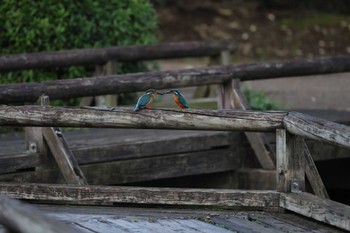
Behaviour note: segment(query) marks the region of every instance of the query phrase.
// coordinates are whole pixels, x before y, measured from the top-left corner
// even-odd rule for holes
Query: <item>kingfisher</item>
[[[182,109],[184,108],[188,108],[188,106],[187,102],[184,97],[179,90],[174,89],[172,90],[171,90],[167,93],[173,93],[173,98],[175,102],[178,106],[178,107]]]
[[[134,109],[134,112],[138,111],[145,108],[150,108],[150,107],[154,100],[154,95],[157,94],[163,94],[158,92],[154,89],[149,89],[145,92],[147,93],[143,95],[139,98],[137,103]]]

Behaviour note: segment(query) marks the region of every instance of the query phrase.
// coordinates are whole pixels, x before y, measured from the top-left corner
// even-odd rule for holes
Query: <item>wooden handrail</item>
[[[147,45],[125,46],[119,46],[104,48],[98,48],[80,49],[60,51],[50,52],[26,53],[22,54],[6,55],[0,56],[0,72],[30,69],[60,67],[95,64],[103,64],[110,60],[127,61],[134,61],[149,60],[169,58],[192,57],[210,56],[219,54],[223,50],[233,51],[236,47],[234,42],[230,41],[209,41],[207,42],[188,42],[166,43]]]
[[[134,112],[128,108],[116,108],[112,110],[107,109],[87,108],[69,108],[31,105],[19,106],[6,106],[2,105],[0,108],[0,125],[15,126],[41,126],[64,127],[117,128],[140,128],[196,130],[247,131],[256,131],[258,132],[271,131],[284,128],[293,134],[337,145],[346,148],[350,148],[350,127],[325,120],[294,112],[258,111],[226,110],[191,110],[161,109],[142,110],[138,112]]]
[[[283,120],[283,125],[290,133],[304,137],[309,138],[343,147],[346,148],[350,148],[350,127],[345,125],[338,124],[333,122],[296,112],[289,112]]]
[[[337,57],[327,57],[311,59],[305,59],[257,63],[228,65],[229,66],[218,66],[190,69],[172,71],[150,72],[132,74],[114,75],[99,77],[70,79],[62,80],[48,81],[40,83],[25,83],[0,85],[0,104],[20,102],[34,102],[43,94],[48,95],[51,100],[58,99],[81,97],[128,92],[143,91],[149,88],[161,89],[224,83],[230,81],[233,77],[242,80],[240,81],[263,79],[277,78],[308,75],[333,73],[350,71],[350,56],[339,56]]]
[[[111,128],[138,128],[199,130],[239,131],[273,131],[278,128],[282,128],[282,120],[286,113],[282,112],[241,111],[237,110],[187,110],[165,109],[153,109],[149,110],[145,109],[138,112],[134,112],[129,108],[117,108],[113,110],[101,110],[81,108],[68,108],[33,105],[35,106],[25,105],[27,106],[0,106],[0,125],[19,126],[42,126],[65,127]]]

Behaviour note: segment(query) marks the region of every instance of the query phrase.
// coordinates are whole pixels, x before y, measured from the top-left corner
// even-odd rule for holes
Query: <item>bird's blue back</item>
[[[135,111],[143,107],[148,104],[151,99],[152,95],[153,94],[145,94],[143,95],[139,98],[137,103],[134,109],[134,111]]]
[[[181,104],[184,105],[185,108],[188,108],[188,106],[187,102],[182,94],[178,91],[179,95],[178,94],[178,99]]]

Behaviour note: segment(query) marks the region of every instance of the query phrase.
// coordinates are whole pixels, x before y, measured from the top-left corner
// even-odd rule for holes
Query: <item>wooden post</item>
[[[214,65],[229,65],[230,63],[230,51],[224,50],[226,51],[219,52],[221,53],[213,56],[210,56],[209,65],[209,66]],[[208,85],[204,86],[198,86],[193,96],[195,98],[201,98],[205,97],[214,96],[216,91],[217,92],[218,92],[216,85]]]
[[[65,139],[61,131],[57,128],[55,129],[51,127],[43,128],[43,134],[46,141],[60,169],[60,170],[64,177],[67,183],[70,184],[86,185],[88,184],[82,172],[79,167],[78,163],[77,163],[73,154],[69,149]]]
[[[238,79],[234,79],[226,83],[218,85],[218,109],[240,109],[245,110],[249,109],[249,105],[240,89],[240,82]],[[258,133],[254,133],[244,132],[255,154],[261,165],[265,169],[275,169],[275,156],[271,148],[266,147],[267,143],[265,143],[265,139],[262,134]]]
[[[96,66],[96,74],[99,76],[112,75],[117,73],[117,62],[114,60],[109,60],[105,65],[101,66]],[[117,95],[105,95],[103,96],[98,96],[95,98],[96,102],[96,106],[104,106],[113,107],[117,106]]]
[[[277,191],[286,192],[301,192],[305,190],[305,175],[302,162],[302,156],[304,156],[304,149],[303,140],[301,137],[293,135],[289,133],[284,129],[276,129],[276,158],[277,162],[276,166],[277,170],[276,172],[277,180]]]
[[[26,127],[25,130],[25,137],[26,149],[28,152],[41,153],[45,154],[47,152],[47,148],[45,146],[42,134],[42,128],[38,127]],[[42,96],[38,99],[37,104],[42,105],[49,105],[49,100],[48,96]]]

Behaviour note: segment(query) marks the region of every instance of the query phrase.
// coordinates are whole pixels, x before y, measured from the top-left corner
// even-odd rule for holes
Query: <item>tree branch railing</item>
[[[70,108],[32,105],[18,106],[6,106],[2,105],[0,108],[0,125],[7,126],[77,127],[98,128],[128,128],[196,130],[237,131],[252,131],[259,132],[274,131],[278,129],[285,129],[290,133],[347,148],[350,148],[350,127],[314,117],[294,112],[272,111],[254,111],[232,110],[191,110],[161,109],[142,110],[138,112],[134,112],[129,108]],[[307,130],[302,130],[303,127],[308,127]]]
[[[98,48],[80,49],[49,52],[27,53],[23,54],[5,55],[0,56],[0,72],[30,69],[61,67],[82,65],[103,64],[111,60],[116,60],[121,62],[147,60],[187,57],[193,57],[210,56],[220,54],[221,51],[234,51],[236,47],[235,43],[231,41],[210,41],[208,42],[188,42],[166,43],[148,45],[118,46],[106,48]]]
[[[37,83],[31,83],[9,84],[0,85],[0,104],[23,102],[35,102],[41,95],[45,94],[49,96],[51,100],[56,99],[62,99],[89,96],[121,93],[128,92],[143,91],[148,88],[162,89],[213,84],[220,84],[228,82],[232,79],[238,79],[242,81],[300,76],[345,72],[350,71],[350,56],[340,56],[336,57],[329,57],[283,61],[243,64],[238,64],[222,66],[215,66],[200,68],[171,71],[150,72],[142,73],[118,75],[112,75],[97,77],[56,80]]]

